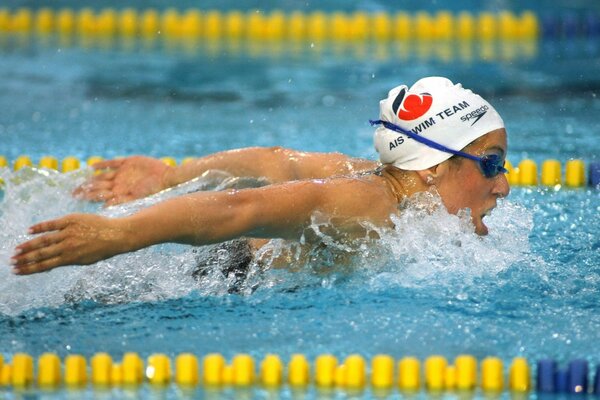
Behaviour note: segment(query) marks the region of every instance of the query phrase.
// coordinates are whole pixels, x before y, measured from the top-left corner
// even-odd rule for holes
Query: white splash
[[[3,227],[0,240],[0,313],[14,315],[30,309],[61,306],[68,303],[89,300],[105,303],[149,301],[183,297],[194,291],[203,296],[221,296],[229,293],[236,284],[233,277],[219,273],[219,253],[228,250],[218,249],[215,267],[197,280],[192,275],[199,261],[211,260],[216,248],[208,246],[198,248],[180,245],[161,245],[122,255],[89,266],[60,268],[45,273],[26,276],[14,276],[8,263],[14,247],[31,237],[25,233],[31,224],[73,212],[93,212],[112,217],[126,215],[167,198],[199,190],[217,190],[258,186],[265,183],[255,179],[235,178],[224,173],[212,172],[183,185],[134,202],[104,209],[97,205],[74,199],[71,192],[92,173],[88,169],[66,174],[27,168],[16,172],[0,169],[0,177],[5,181],[4,196],[0,205],[0,222]],[[377,242],[367,237],[349,244],[340,242],[327,235],[328,221],[321,216],[314,216],[312,230],[324,245],[315,247],[273,239],[258,254],[261,266],[255,262],[242,286],[236,288],[236,292],[249,295],[258,287],[264,292],[274,287],[286,288],[317,284],[328,286],[335,284],[337,274],[351,271],[356,283],[370,291],[395,286],[427,285],[431,281],[461,279],[468,283],[478,276],[495,275],[527,257],[529,250],[528,234],[532,226],[532,214],[520,206],[504,201],[487,221],[491,234],[484,238],[474,235],[468,212],[457,216],[447,213],[435,196],[424,194],[422,198],[407,203],[399,216],[394,217],[395,230],[370,229],[381,237]],[[276,270],[275,259],[287,261],[288,270]]]
[[[490,234],[482,237],[475,234],[469,210],[462,210],[456,215],[448,213],[442,204],[438,195],[433,193],[421,193],[408,200],[399,216],[393,216],[394,230],[382,233],[383,248],[386,254],[378,261],[379,274],[371,276],[371,283],[375,288],[381,285],[420,286],[461,280],[466,284],[471,283],[475,278],[496,275],[517,262],[526,260],[530,253],[528,234],[533,226],[533,215],[522,207],[505,200],[500,202],[493,215],[486,218]]]
[[[116,303],[136,301],[151,301],[184,296],[197,289],[203,294],[220,295],[228,292],[228,282],[216,279],[209,285],[202,287],[192,276],[192,271],[197,263],[197,259],[207,252],[207,248],[195,249],[191,246],[175,245],[161,245],[122,255],[88,266],[80,266],[54,269],[45,273],[26,276],[17,276],[12,274],[9,262],[16,245],[31,238],[26,232],[28,227],[35,223],[75,212],[93,212],[112,217],[130,214],[141,208],[173,196],[198,190],[219,190],[230,187],[246,187],[261,184],[260,180],[235,178],[223,173],[213,172],[179,187],[168,190],[141,200],[103,209],[96,205],[72,198],[71,192],[91,175],[91,170],[82,170],[67,174],[32,168],[26,168],[15,172],[4,169],[0,170],[0,176],[5,182],[2,202],[0,206],[0,223],[4,228],[0,235],[0,313],[15,315],[29,309],[44,307],[57,307],[66,303],[87,300],[109,303]]]

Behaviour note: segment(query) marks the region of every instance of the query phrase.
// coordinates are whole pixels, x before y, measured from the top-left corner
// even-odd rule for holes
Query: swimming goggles
[[[490,154],[480,157],[460,151],[451,149],[443,145],[407,130],[387,121],[379,120],[368,120],[372,126],[381,125],[388,129],[407,136],[434,149],[462,157],[472,160],[478,163],[482,173],[487,178],[493,178],[502,173],[508,173],[508,170],[504,168],[505,161],[501,157],[496,154]]]

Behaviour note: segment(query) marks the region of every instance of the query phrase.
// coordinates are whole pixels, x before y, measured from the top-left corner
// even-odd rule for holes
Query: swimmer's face
[[[487,178],[483,175],[477,162],[459,157],[444,162],[437,166],[436,172],[437,176],[436,186],[448,211],[455,214],[461,209],[467,208],[471,210],[472,219],[477,234],[486,236],[488,229],[482,219],[490,213],[492,209],[496,207],[498,198],[508,196],[510,188],[505,174],[501,173],[492,178]],[[507,138],[505,129],[499,129],[490,132],[475,141],[463,149],[464,152],[480,157],[491,154],[496,154],[504,161],[507,150]]]

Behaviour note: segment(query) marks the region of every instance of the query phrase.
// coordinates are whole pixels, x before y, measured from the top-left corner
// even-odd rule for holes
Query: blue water
[[[26,227],[33,222],[77,210],[116,215],[129,212],[163,197],[107,210],[71,199],[69,193],[90,171],[48,176],[30,170],[1,173],[7,184],[0,208],[0,261],[6,266],[0,269],[0,351],[8,360],[14,352],[92,355],[104,350],[117,359],[126,351],[137,351],[144,357],[157,351],[173,356],[188,350],[198,355],[219,351],[227,357],[244,351],[260,359],[267,353],[278,353],[284,360],[297,351],[312,358],[330,352],[342,359],[353,352],[369,357],[382,352],[396,357],[441,354],[451,358],[461,353],[501,357],[507,364],[518,355],[533,361],[548,356],[563,362],[582,357],[594,365],[600,361],[598,345],[600,277],[600,193],[597,189],[561,190],[516,187],[490,219],[491,236],[481,239],[471,233],[464,219],[441,212],[429,216],[410,208],[396,230],[350,262],[351,271],[314,272],[330,254],[320,254],[298,272],[271,271],[255,278],[242,294],[228,294],[228,283],[215,280],[200,284],[189,277],[198,253],[188,246],[159,246],[89,266],[57,269],[47,274],[24,277],[11,276],[7,262],[15,244],[25,239]],[[139,154],[185,158],[238,147],[279,145],[313,151],[340,151],[359,157],[375,158],[368,119],[377,116],[378,102],[391,87],[429,75],[445,75],[484,95],[504,117],[509,135],[509,159],[516,165],[522,158],[598,161],[600,142],[598,133],[600,49],[595,41],[534,42],[532,52],[518,44],[504,48],[498,43],[491,54],[475,43],[468,58],[458,46],[426,48],[403,44],[377,48],[304,43],[297,49],[254,48],[242,42],[239,52],[224,44],[217,47],[134,43],[72,43],[6,38],[0,42],[0,154],[11,160],[24,153],[36,160],[43,155],[88,157]],[[214,182],[199,182],[211,190]]]

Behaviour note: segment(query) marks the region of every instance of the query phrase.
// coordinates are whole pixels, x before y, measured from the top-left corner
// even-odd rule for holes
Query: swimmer
[[[392,89],[380,103],[380,119],[370,122],[376,127],[373,140],[382,165],[333,153],[305,153],[279,148],[254,148],[216,154],[173,169],[159,164],[157,160],[137,157],[101,162],[95,167],[109,170],[78,190],[78,194],[86,198],[114,204],[145,196],[190,179],[209,169],[220,169],[241,176],[264,176],[273,183],[263,187],[215,192],[198,192],[169,199],[125,217],[110,218],[92,214],[74,214],[33,225],[28,232],[39,236],[17,246],[11,261],[15,274],[29,274],[49,270],[58,266],[90,264],[116,255],[167,242],[195,245],[205,245],[224,242],[239,238],[268,239],[278,238],[299,241],[310,227],[314,214],[327,215],[340,241],[365,237],[370,226],[393,228],[391,216],[401,212],[399,205],[407,198],[419,192],[436,191],[448,212],[456,214],[460,209],[470,209],[475,232],[483,236],[489,231],[482,219],[496,206],[497,199],[508,195],[509,187],[503,166],[507,151],[507,138],[503,121],[494,108],[481,97],[443,77],[427,77],[409,87],[402,85]]]

